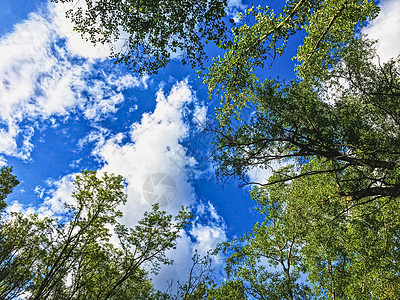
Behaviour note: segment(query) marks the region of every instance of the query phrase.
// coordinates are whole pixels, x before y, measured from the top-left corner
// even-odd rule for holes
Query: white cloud
[[[148,76],[137,78],[130,75],[122,76],[117,72],[100,71],[95,67],[95,63],[105,58],[108,51],[92,49],[73,33],[67,19],[63,19],[63,8],[55,10],[55,6],[50,6],[50,17],[46,18],[41,13],[31,14],[27,20],[17,25],[13,32],[0,39],[0,127],[0,154],[28,159],[33,148],[31,140],[37,128],[46,124],[57,127],[57,117],[67,117],[72,113],[79,113],[94,123],[115,112],[124,100],[123,92],[127,89],[136,88],[147,88]],[[185,80],[175,85],[168,94],[160,89],[156,95],[156,107],[154,111],[143,115],[140,121],[132,125],[129,134],[118,134],[111,136],[109,130],[93,126],[95,129],[77,145],[82,147],[94,141],[95,147],[92,153],[105,164],[99,173],[107,171],[123,175],[127,180],[128,203],[122,209],[125,216],[122,222],[133,227],[151,207],[144,197],[143,191],[146,180],[156,173],[168,174],[176,184],[176,193],[172,202],[163,208],[169,213],[175,214],[181,206],[194,204],[196,199],[193,188],[189,182],[187,173],[196,167],[196,158],[188,155],[188,151],[181,142],[190,135],[192,129],[187,121],[192,119],[205,120],[206,109],[199,104],[186,79]],[[171,251],[171,257],[176,259],[176,264],[157,278],[159,284],[165,283],[164,279],[170,279],[173,271],[177,278],[185,279],[195,246],[203,253],[218,242],[226,238],[222,221],[211,205],[205,205],[203,210],[210,222],[203,223],[199,218],[189,234],[183,233],[176,250]],[[44,191],[42,186],[35,191],[44,199],[43,205],[36,208],[25,208],[16,201],[8,209],[22,211],[37,212],[43,216],[63,213],[63,202],[70,203],[74,174],[64,176],[61,180],[48,182],[52,189]]]
[[[266,169],[258,167],[257,167],[250,169],[247,173],[250,181],[256,183],[260,183],[262,184],[268,182],[268,178],[273,175],[273,173],[272,169]]]
[[[396,0],[382,0],[380,3],[381,11],[377,18],[371,22],[371,23],[363,32],[368,35],[369,38],[376,40],[378,40],[377,47],[377,54],[379,55],[381,62],[386,62],[391,58],[395,58],[399,55],[400,51],[400,1]]]
[[[195,238],[196,242],[195,248],[199,250],[199,254],[204,255],[210,250],[215,249],[217,244],[227,240],[226,234],[225,232],[225,228],[223,228],[207,225],[202,224],[198,224],[191,230],[190,234]]]
[[[93,153],[104,165],[99,171],[123,175],[127,182],[128,202],[120,208],[124,214],[122,222],[129,226],[135,226],[142,217],[144,212],[151,209],[151,205],[146,200],[144,193],[146,189],[145,181],[149,178],[155,179],[154,174],[165,174],[172,178],[176,187],[173,201],[161,208],[171,214],[176,214],[182,205],[194,205],[197,200],[193,188],[188,180],[187,172],[195,166],[196,162],[195,158],[188,155],[188,151],[182,146],[182,142],[191,133],[190,122],[194,112],[202,110],[188,84],[187,79],[174,85],[168,94],[160,89],[156,95],[156,106],[153,112],[143,114],[142,119],[132,125],[129,134],[118,133],[112,137],[106,129],[92,132],[81,142],[82,146],[88,143],[95,142]],[[211,203],[197,205],[195,209],[196,220],[188,233],[182,232],[182,238],[178,240],[177,248],[168,252],[168,257],[175,260],[174,266],[164,266],[158,275],[153,277],[157,288],[164,289],[168,280],[187,280],[186,275],[191,265],[191,258],[194,253],[194,249],[198,249],[200,254],[204,254],[218,243],[226,240],[225,223]],[[68,196],[72,190],[70,175],[57,182],[52,197],[46,198],[42,213],[45,214],[49,210],[57,211],[60,207],[61,199]],[[167,193],[162,189],[156,189],[153,193]],[[195,108],[189,111],[189,106]],[[158,182],[153,182],[156,187]]]
[[[34,190],[39,199],[43,199],[43,202],[39,206],[35,207],[31,205],[25,205],[16,200],[6,207],[6,213],[14,212],[18,212],[26,214],[38,214],[39,218],[51,217],[60,218],[67,212],[67,208],[65,204],[74,204],[76,203],[72,195],[74,188],[73,182],[74,182],[76,174],[70,174],[61,178],[60,180],[48,179],[45,186],[36,186]]]
[[[228,240],[226,235],[227,227],[225,221],[218,213],[212,203],[208,202],[207,204],[200,204],[196,207],[202,207],[202,212],[196,215],[201,217],[195,223],[190,233],[195,240],[195,244],[193,245],[193,249],[196,249],[200,255],[206,255],[210,250],[214,250],[219,243],[225,242]],[[214,269],[215,280],[222,281],[225,277],[224,272],[225,262],[223,253],[219,253],[219,254],[211,256],[212,260],[212,266]]]
[[[227,13],[229,17],[233,17],[233,18],[237,23],[239,20],[238,15],[240,12],[244,12],[245,9],[249,6],[244,4],[243,5],[242,0],[228,0],[228,4]]]
[[[161,208],[174,215],[182,205],[193,205],[196,198],[192,187],[188,180],[187,172],[195,168],[196,159],[188,155],[189,151],[182,146],[182,141],[192,132],[188,121],[205,113],[205,109],[201,106],[191,90],[186,79],[174,85],[168,95],[161,89],[157,92],[156,99],[157,103],[154,112],[143,114],[141,121],[132,125],[129,137],[122,134],[118,134],[96,147],[95,154],[103,160],[106,166],[101,170],[121,174],[127,179],[128,202],[122,209],[125,215],[124,222],[132,227],[141,217],[144,211],[150,209],[150,204],[144,200],[145,181],[155,173],[167,174],[175,181],[177,192],[174,201]],[[184,233],[178,244],[176,249],[169,252],[168,256],[175,260],[174,266],[164,266],[158,275],[154,277],[156,287],[162,288],[166,286],[167,281],[174,280],[186,280],[187,273],[191,264],[191,258],[196,248],[202,256],[218,243],[226,240],[226,225],[211,203],[196,205],[194,212],[196,218],[190,232]],[[189,111],[188,107],[194,105],[194,109]],[[130,138],[129,142],[123,143],[126,138]]]
[[[207,116],[207,107],[203,106],[196,107],[193,116],[193,123],[197,125],[199,130],[204,130],[205,126],[206,128]]]
[[[24,208],[23,208],[22,204],[17,201],[13,201],[15,202],[12,202],[12,204],[7,206],[5,211],[9,214],[10,213],[14,212],[17,213],[22,212]]]
[[[92,101],[85,105],[83,113],[86,118],[96,121],[99,121],[102,117],[107,115],[111,113],[115,113],[118,109],[116,107],[124,101],[124,97],[122,93],[114,94],[107,98],[105,97],[104,93],[105,89],[99,86],[104,84],[104,82],[97,82],[94,86],[89,89],[92,91],[93,98]]]
[[[199,254],[203,256],[207,254],[207,252],[215,248],[217,244],[223,242],[227,240],[226,231],[226,227],[225,223],[223,219],[218,213],[216,209],[211,202],[205,203],[200,203],[196,206],[196,210],[194,213],[196,217],[193,227],[190,231],[190,235],[195,239],[195,243],[194,248],[197,249]]]
[[[103,142],[98,144],[94,152],[105,164],[103,170],[123,175],[127,179],[129,200],[125,208],[128,224],[134,224],[141,217],[144,211],[150,209],[150,204],[146,202],[146,196],[143,192],[145,181],[155,174],[166,174],[172,178],[176,185],[176,194],[172,202],[167,208],[171,213],[175,213],[182,205],[189,205],[193,200],[191,185],[187,182],[186,169],[194,167],[196,162],[194,158],[186,155],[186,150],[181,143],[188,136],[190,129],[184,120],[189,113],[188,104],[198,103],[189,87],[186,80],[175,85],[167,96],[161,89],[157,93],[155,112],[143,114],[140,122],[134,123],[128,136],[121,133],[114,136]],[[126,139],[131,140],[126,143]]]
[[[273,175],[273,171],[275,171],[290,164],[295,162],[291,160],[288,161],[273,161],[268,164],[268,166],[264,166],[263,168],[259,167],[255,167],[251,169],[247,172],[250,182],[262,184],[264,184],[268,182],[269,177]]]
[[[106,128],[101,128],[101,127],[94,130],[93,130],[87,135],[79,140],[77,145],[80,150],[84,148],[87,144],[94,143],[95,143],[96,146],[94,152],[97,152],[100,148],[102,146],[105,144],[106,138],[108,136],[109,132]],[[98,153],[93,153],[96,154]]]
[[[243,10],[247,7],[246,5],[242,3],[242,0],[228,0],[228,7],[232,7]]]
[[[25,159],[29,159],[33,147],[31,139],[38,125],[38,121],[43,123],[47,120],[54,124],[54,116],[67,116],[78,109],[82,111],[85,117],[96,122],[117,111],[124,99],[123,90],[139,87],[147,89],[148,75],[137,78],[130,75],[123,75],[117,71],[101,71],[95,68],[93,58],[100,58],[87,49],[85,42],[81,41],[77,48],[82,49],[83,53],[78,53],[74,47],[67,46],[74,41],[75,37],[72,27],[62,26],[58,23],[67,22],[56,18],[60,12],[55,10],[54,6],[50,5],[47,12],[51,17],[44,17],[44,13],[33,13],[29,15],[28,19],[16,25],[13,31],[0,39],[0,153]],[[62,46],[65,41],[67,47]]]
[[[7,165],[7,160],[2,156],[0,156],[0,168]]]

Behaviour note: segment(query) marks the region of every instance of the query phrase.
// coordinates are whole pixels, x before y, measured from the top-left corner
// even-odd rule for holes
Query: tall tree
[[[161,264],[169,264],[173,263],[164,253],[169,249],[174,248],[182,228],[186,226],[190,214],[186,210],[182,210],[175,219],[159,209],[158,205],[154,205],[152,211],[146,212],[142,220],[133,228],[129,228],[119,223],[117,219],[123,215],[119,208],[126,200],[122,177],[105,174],[100,179],[95,172],[87,171],[76,177],[73,195],[74,203],[66,206],[67,212],[58,218],[41,218],[34,214],[29,216],[19,213],[5,214],[1,220],[1,238],[0,293],[3,299],[13,299],[23,294],[30,299],[126,299],[130,297],[137,299],[151,299],[157,295],[153,288],[145,270],[145,266],[156,272]],[[8,184],[7,178],[16,179],[6,172],[6,176],[2,177],[2,186],[7,194],[15,183]],[[113,231],[118,242],[111,242]]]
[[[219,138],[214,157],[219,167],[218,172],[221,177],[238,176],[246,181],[246,173],[252,167],[270,168],[277,162],[296,162],[300,168],[311,157],[324,157],[332,162],[331,168],[323,171],[335,174],[335,179],[340,189],[336,192],[342,196],[351,197],[356,204],[366,197],[396,197],[400,196],[398,136],[399,124],[400,79],[398,62],[393,60],[381,65],[372,63],[375,55],[372,43],[359,33],[364,23],[377,15],[378,9],[373,1],[303,1],[288,1],[278,16],[269,9],[250,9],[247,13],[255,16],[256,23],[252,26],[244,25],[234,30],[235,36],[230,50],[211,67],[205,79],[210,90],[221,95],[223,103],[217,114],[221,124],[215,128]],[[298,79],[287,83],[269,78],[261,82],[256,75],[256,71],[264,66],[269,54],[273,56],[282,52],[289,38],[303,28],[307,34],[297,53],[298,64],[296,68]],[[253,111],[249,119],[240,118],[240,111],[250,105]],[[299,176],[309,176],[315,174],[299,172],[279,179],[288,181]]]
[[[16,176],[12,174],[12,168],[10,167],[2,167],[0,170],[0,212],[4,214],[4,210],[7,206],[7,204],[5,200],[9,194],[11,194],[13,189],[19,184],[19,182],[16,178]]]
[[[301,245],[304,241],[306,226],[301,220],[299,210],[293,209],[296,204],[288,201],[288,189],[285,189],[283,183],[262,189],[256,187],[251,193],[252,200],[258,201],[256,211],[265,219],[260,223],[256,223],[251,232],[241,237],[220,245],[220,250],[228,256],[226,269],[229,280],[235,282],[241,282],[245,291],[246,299],[272,299],[276,300],[287,299],[311,299],[311,289],[299,280],[303,270],[302,265]]]
[[[222,104],[218,112],[219,124],[212,129],[218,134],[218,144],[213,154],[218,167],[217,173],[221,178],[240,177],[244,184],[254,183],[262,187],[253,194],[267,214],[266,222],[255,227],[252,233],[227,246],[233,253],[229,260],[233,268],[233,279],[242,281],[249,289],[261,282],[266,282],[259,287],[270,287],[272,275],[260,277],[271,273],[263,264],[271,265],[272,255],[282,248],[297,258],[289,264],[298,272],[303,272],[312,288],[312,296],[318,299],[397,299],[399,295],[398,284],[400,267],[398,257],[400,182],[398,162],[400,158],[399,124],[400,78],[399,60],[391,60],[383,64],[375,63],[376,55],[372,42],[362,35],[362,26],[377,15],[378,9],[373,1],[307,1],[287,1],[280,14],[276,14],[269,8],[250,8],[246,15],[254,17],[254,25],[246,24],[233,30],[235,37],[224,57],[218,58],[204,77],[211,92],[221,95]],[[307,34],[297,52],[296,80],[288,82],[268,78],[264,80],[259,79],[260,70],[264,71],[269,58],[282,54],[291,37],[302,30]],[[255,167],[274,170],[276,174],[267,181],[249,182],[246,172]],[[281,269],[274,276],[284,273],[288,266],[281,263]],[[258,287],[256,295],[270,295]],[[293,240],[295,252],[287,251]],[[261,260],[266,252],[270,261]],[[290,294],[276,299],[292,298]],[[275,212],[275,220],[270,217]],[[289,282],[281,281],[288,286]]]
[[[222,19],[226,15],[225,11],[227,4],[227,0],[219,0],[215,1],[207,0],[148,0],[144,1],[138,0],[114,0],[104,1],[84,0],[67,11],[67,15],[72,21],[77,31],[81,33],[83,38],[94,43],[109,43],[111,47],[111,57],[115,58],[117,63],[124,63],[133,71],[141,73],[157,73],[158,69],[165,66],[171,59],[171,55],[177,52],[182,53],[182,61],[193,65],[202,65],[202,61],[205,56],[205,42],[212,41],[218,41],[224,38],[226,34],[226,27]],[[72,0],[51,0],[55,2],[69,2]]]
[[[40,259],[45,251],[38,246],[46,239],[46,230],[49,225],[48,220],[40,220],[35,216],[31,216],[27,217],[18,213],[7,213],[6,210],[7,205],[6,198],[19,183],[12,171],[12,167],[2,167],[0,171],[0,235],[0,299],[14,299],[24,292],[30,285],[34,277],[32,270],[34,266]]]
[[[320,173],[311,177],[300,177],[290,182],[282,182],[260,188],[256,186],[250,194],[257,203],[257,211],[264,217],[264,221],[255,225],[252,231],[241,238],[224,244],[221,249],[230,255],[227,261],[227,269],[230,281],[241,282],[248,298],[265,299],[398,299],[400,295],[399,282],[400,257],[397,250],[399,246],[400,222],[397,212],[400,204],[399,200],[391,200],[387,197],[358,206],[349,211],[350,200],[343,197],[335,197],[333,191],[338,189],[331,173]],[[310,160],[304,167],[308,171],[321,171],[327,168],[327,160]],[[282,175],[277,172],[271,177],[270,181],[279,181]]]

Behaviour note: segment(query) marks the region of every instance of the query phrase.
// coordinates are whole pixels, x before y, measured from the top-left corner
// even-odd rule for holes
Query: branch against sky
[[[71,19],[75,29],[82,34],[83,38],[96,44],[111,44],[111,57],[116,58],[116,62],[126,64],[130,70],[141,74],[146,73],[150,74],[157,73],[158,69],[166,66],[175,53],[180,53],[183,63],[193,66],[202,66],[203,60],[206,55],[205,46],[210,40],[215,43],[226,38],[227,28],[223,19],[226,15],[227,0],[209,1],[211,0],[183,1],[168,0],[158,1],[123,1],[119,0],[101,1],[86,0],[75,3],[67,12],[67,17]],[[67,0],[53,0],[53,2],[67,2]]]
[[[377,15],[379,10],[373,1],[288,1],[281,14],[276,14],[269,8],[251,8],[247,13],[255,21],[234,29],[235,38],[226,45],[227,51],[223,57],[218,57],[205,75],[210,94],[221,96],[221,105],[217,112],[220,123],[210,129],[219,136],[213,154],[218,176],[222,181],[236,176],[245,184],[259,185],[252,194],[258,202],[260,211],[265,215],[265,222],[257,224],[247,236],[225,244],[225,250],[231,254],[228,265],[232,280],[240,282],[247,292],[256,298],[271,297],[293,299],[295,282],[290,282],[290,266],[296,271],[295,277],[304,272],[313,297],[324,299],[350,299],[362,297],[397,299],[399,295],[398,284],[399,259],[395,252],[398,246],[399,223],[398,210],[400,196],[399,141],[400,66],[398,56],[381,62],[375,53],[375,43],[363,34],[362,28]],[[268,77],[267,63],[283,53],[292,36],[305,29],[306,36],[297,51],[296,80],[288,81]],[[248,182],[248,171],[254,168],[271,169],[273,176],[258,182]],[[285,296],[276,296],[277,291],[284,291]],[[271,266],[281,266],[278,270],[267,269]],[[298,299],[307,298],[298,291]]]

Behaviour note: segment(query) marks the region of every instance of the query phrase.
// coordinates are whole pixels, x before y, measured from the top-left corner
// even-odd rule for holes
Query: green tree
[[[297,1],[287,1],[278,15],[269,8],[250,8],[245,14],[255,22],[232,29],[235,36],[223,58],[218,57],[204,76],[211,92],[220,95],[222,104],[217,113],[219,124],[211,129],[217,133],[218,141],[213,155],[218,167],[217,172],[221,179],[237,176],[246,184],[253,183],[262,187],[252,194],[259,200],[264,199],[262,206],[268,214],[276,212],[276,222],[271,220],[254,228],[253,232],[231,245],[234,274],[246,283],[259,282],[260,275],[265,273],[258,265],[263,253],[283,249],[279,242],[289,245],[294,237],[297,258],[290,265],[306,274],[316,299],[399,299],[398,282],[399,278],[398,239],[400,188],[399,165],[399,118],[400,84],[399,60],[394,59],[382,64],[373,62],[377,58],[373,42],[362,35],[361,28],[380,11],[373,1],[344,0],[336,1]],[[289,82],[268,78],[264,80],[257,77],[265,68],[269,58],[282,54],[292,35],[303,32],[307,33],[297,51],[296,79]],[[255,167],[274,170],[275,174],[267,182],[249,182],[246,172]],[[242,255],[247,250],[252,256]],[[277,169],[275,165],[288,166]]]
[[[352,198],[355,204],[368,197],[398,197],[400,190],[398,161],[399,157],[398,146],[400,86],[398,61],[392,60],[382,65],[374,64],[372,60],[376,56],[371,42],[361,35],[360,30],[365,22],[376,16],[378,9],[373,1],[300,1],[287,1],[279,16],[269,9],[252,8],[246,13],[253,15],[256,21],[253,26],[244,25],[233,30],[235,36],[233,45],[223,58],[217,59],[204,78],[210,90],[221,95],[222,106],[218,111],[219,125],[212,129],[218,133],[217,147],[213,153],[221,178],[237,176],[246,181],[247,171],[253,167],[272,168],[276,162],[296,162],[300,171],[310,157],[324,157],[332,162],[331,168],[323,171],[335,174],[336,183],[340,186],[338,194]],[[290,36],[303,29],[307,34],[297,53],[297,79],[288,83],[269,78],[262,81],[257,77],[257,70],[263,67],[269,55],[281,54]],[[309,176],[315,173],[300,172],[279,179],[288,181],[299,176]],[[240,113],[250,106],[251,118],[241,118]]]
[[[1,247],[0,292],[3,299],[13,299],[23,294],[33,299],[151,299],[162,295],[154,290],[144,268],[151,267],[155,273],[161,264],[172,264],[171,260],[166,256],[165,251],[174,248],[180,232],[186,225],[190,215],[184,208],[175,219],[160,210],[156,203],[151,211],[146,213],[134,228],[129,228],[119,223],[117,219],[123,215],[119,208],[126,200],[122,176],[104,174],[100,179],[94,171],[86,171],[76,177],[73,195],[74,204],[67,205],[67,212],[58,218],[40,218],[36,215],[26,216],[21,213],[4,214],[1,221],[2,239]],[[7,194],[11,191],[12,185],[6,179],[16,180],[6,171],[2,184]],[[119,243],[111,242],[113,231]]]
[[[233,299],[238,300],[246,299],[245,289],[242,282],[238,280],[237,281],[231,280],[232,281],[227,281],[222,284],[222,286],[218,287],[214,286],[210,287],[207,292],[207,300],[212,300],[216,299],[221,300],[229,300]]]
[[[257,210],[264,218],[263,223],[257,223],[249,234],[225,244],[221,249],[230,255],[227,261],[228,280],[243,282],[247,297],[259,299],[398,299],[400,295],[399,283],[400,257],[397,250],[399,246],[400,220],[397,213],[400,201],[386,197],[349,209],[351,202],[347,197],[333,196],[338,188],[331,173],[320,173],[310,177],[301,177],[288,182],[282,182],[260,188],[256,186],[250,194],[257,203]],[[304,167],[308,172],[327,169],[327,160],[310,160]],[[282,175],[277,171],[269,181],[279,181]]]
[[[16,176],[12,174],[12,168],[10,167],[2,167],[0,170],[0,211],[2,215],[4,212],[4,210],[7,206],[5,199],[6,199],[8,195],[12,193],[13,188],[17,186],[19,182],[16,178]]]
[[[7,206],[6,198],[19,183],[12,171],[12,167],[2,167],[0,171],[0,205],[1,209],[0,230],[0,299],[15,299],[29,287],[34,277],[32,270],[34,266],[40,259],[44,252],[39,246],[45,239],[46,230],[49,225],[48,220],[39,220],[36,215],[27,217],[19,213],[7,213],[5,210]]]
[[[307,228],[301,220],[300,211],[291,207],[296,205],[288,199],[288,189],[285,189],[283,183],[266,189],[254,188],[251,194],[253,200],[258,201],[256,210],[264,219],[261,223],[257,222],[250,233],[221,245],[219,250],[228,255],[226,271],[228,279],[242,284],[247,299],[273,299],[277,300],[286,299],[311,299],[311,289],[306,285],[300,282],[300,277],[303,271],[301,250]]]
[[[182,61],[193,66],[202,65],[202,61],[205,56],[204,46],[209,41],[218,41],[224,38],[226,34],[226,27],[222,19],[226,15],[225,10],[227,4],[226,0],[213,1],[209,0],[183,0],[179,1],[171,0],[117,0],[103,1],[85,0],[68,11],[67,15],[73,22],[75,30],[82,34],[83,38],[94,43],[111,43],[111,57],[115,58],[117,63],[124,63],[133,71],[141,73],[157,73],[158,69],[165,66],[171,59],[171,53],[182,52]],[[56,2],[67,2],[70,0],[52,0]],[[117,40],[120,43],[114,44]]]

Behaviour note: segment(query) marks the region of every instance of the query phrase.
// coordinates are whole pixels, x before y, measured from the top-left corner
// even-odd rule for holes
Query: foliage
[[[219,178],[239,177],[244,184],[255,184],[261,187],[253,189],[252,196],[257,202],[265,221],[255,225],[251,233],[225,244],[221,250],[230,255],[227,270],[231,280],[242,283],[247,296],[259,299],[308,299],[398,299],[399,262],[398,256],[400,180],[398,163],[400,159],[398,134],[399,130],[400,68],[398,59],[381,64],[375,54],[374,43],[361,34],[362,27],[376,16],[379,10],[373,1],[331,0],[309,1],[287,1],[279,15],[269,8],[251,7],[245,14],[246,18],[253,18],[254,24],[245,23],[233,29],[234,38],[224,56],[216,58],[205,76],[211,95],[220,95],[222,105],[217,111],[219,125],[209,129],[217,133],[218,139],[213,154]],[[260,79],[258,74],[265,74],[266,64],[282,53],[293,35],[306,34],[297,52],[296,79],[289,82],[270,78]],[[268,181],[252,182],[248,179],[248,171],[256,167],[272,171],[273,175]],[[302,276],[308,279],[307,285],[301,285]]]
[[[117,208],[126,201],[121,177],[106,174],[100,180],[93,171],[77,176],[74,205],[69,205],[67,214],[61,220],[5,213],[5,199],[17,183],[9,168],[3,168],[0,175],[1,233],[0,296],[5,299],[15,298],[25,292],[33,299],[153,299],[399,299],[400,184],[399,153],[400,107],[400,59],[380,64],[374,51],[374,43],[362,35],[362,27],[377,15],[379,9],[373,0],[288,0],[278,15],[269,7],[251,7],[240,17],[242,25],[232,28],[233,41],[224,42],[226,28],[221,19],[225,14],[226,1],[85,1],[87,9],[77,5],[67,13],[80,33],[95,44],[122,40],[121,29],[129,37],[120,49],[113,48],[113,56],[139,73],[156,72],[170,61],[171,52],[185,50],[184,60],[192,64],[200,63],[204,54],[204,39],[216,41],[226,52],[224,56],[216,58],[204,77],[211,94],[221,96],[221,107],[216,111],[220,123],[213,129],[218,135],[217,147],[213,153],[219,178],[240,177],[244,184],[258,184],[250,193],[264,222],[256,223],[251,233],[220,246],[219,250],[227,254],[227,281],[219,287],[213,283],[210,259],[194,256],[187,282],[180,284],[176,297],[155,292],[143,268],[150,264],[156,273],[160,264],[172,263],[164,252],[173,247],[190,214],[183,210],[175,221],[156,206],[132,229],[117,222],[122,213]],[[292,37],[306,34],[296,54],[296,79],[289,82],[259,76],[276,57],[283,54]],[[254,167],[274,170],[268,182],[249,182],[247,172]],[[111,227],[120,244],[111,243]],[[250,110],[250,118],[243,118],[241,112]],[[253,24],[244,22],[245,18],[254,20]]]
[[[182,52],[184,63],[189,63],[193,66],[202,64],[202,60],[205,56],[204,42],[221,40],[225,37],[226,29],[222,18],[226,16],[225,9],[227,5],[227,0],[214,1],[208,0],[186,0],[182,1],[168,0],[116,0],[104,1],[84,0],[82,4],[76,5],[67,11],[67,15],[75,25],[74,29],[82,34],[83,38],[95,44],[111,43],[111,57],[115,58],[117,63],[124,63],[133,71],[141,73],[157,73],[158,69],[165,66],[171,59],[172,54]],[[71,0],[52,0],[56,2],[67,2]]]
[[[258,68],[264,68],[268,61],[283,53],[291,36],[305,32],[306,36],[299,48],[296,58],[299,63],[296,69],[300,77],[304,80],[320,79],[328,69],[337,63],[343,57],[342,52],[357,35],[355,35],[366,21],[373,19],[379,11],[373,0],[288,0],[282,8],[281,13],[277,14],[269,7],[253,6],[245,12],[244,16],[254,18],[254,23],[249,25],[245,21],[242,26],[235,27],[231,30],[235,37],[229,44],[229,49],[224,56],[215,58],[214,62],[205,75],[205,82],[208,86],[211,93],[220,94],[223,106],[219,110],[218,116],[222,126],[226,126],[233,113],[237,113],[250,102],[258,101],[257,93],[260,86],[259,79],[254,71]]]
[[[49,225],[48,220],[40,220],[35,216],[26,217],[18,213],[13,213],[7,214],[5,210],[7,206],[5,199],[19,183],[15,176],[12,173],[12,167],[2,167],[0,171],[0,192],[1,210],[0,233],[0,299],[14,299],[26,290],[34,276],[31,270],[45,252],[39,246],[45,239],[46,229]]]
[[[174,220],[155,204],[151,212],[146,212],[142,220],[133,228],[128,228],[117,221],[123,215],[119,208],[126,200],[122,176],[104,174],[100,179],[93,171],[86,171],[76,177],[73,195],[74,203],[67,205],[67,212],[61,219],[41,218],[37,215],[26,216],[20,213],[5,215],[1,221],[2,236],[1,253],[1,281],[0,292],[3,299],[12,299],[23,294],[30,299],[153,299],[157,295],[143,268],[150,265],[155,273],[161,264],[169,264],[173,262],[166,256],[165,251],[174,248],[181,229],[186,226],[190,214],[183,209]],[[2,187],[6,188],[11,185],[8,180],[15,180],[12,176],[2,178]],[[118,241],[111,241],[113,230]]]
[[[300,263],[302,258],[299,246],[303,240],[305,227],[294,218],[296,211],[288,211],[287,191],[280,186],[269,187],[269,193],[264,189],[255,188],[251,193],[252,198],[257,201],[258,206],[257,210],[259,214],[263,216],[264,220],[261,224],[256,223],[251,232],[240,238],[235,239],[220,246],[220,251],[230,255],[227,261],[227,276],[232,280],[241,282],[248,299],[311,299],[309,287],[298,282],[300,278],[302,269]],[[283,200],[279,199],[284,195]]]
[[[2,214],[7,205],[5,201],[8,195],[12,192],[13,188],[17,186],[19,183],[15,175],[12,174],[12,168],[10,167],[2,167],[0,170],[0,211]]]
[[[209,288],[207,292],[207,299],[210,300],[214,299],[223,300],[229,300],[233,299],[238,300],[246,299],[245,296],[245,290],[242,283],[239,281],[227,281],[223,283],[221,287],[216,288],[215,286]]]
[[[2,220],[2,258],[1,295],[3,299],[13,299],[31,289],[33,280],[37,277],[35,269],[41,264],[42,259],[46,257],[47,253],[46,249],[43,247],[47,245],[49,230],[52,225],[49,219],[40,220],[37,215],[25,216],[21,213],[11,213],[8,220]]]
[[[256,299],[396,299],[400,298],[399,279],[400,259],[398,254],[400,227],[400,220],[397,213],[400,207],[400,199],[383,198],[348,210],[350,202],[346,197],[332,196],[337,188],[333,176],[327,172],[310,177],[300,177],[289,183],[284,182],[261,188],[255,187],[251,193],[252,197],[257,203],[257,210],[264,218],[264,222],[255,225],[251,233],[223,245],[220,249],[230,254],[227,263],[227,269],[230,280],[242,282],[247,295]],[[312,160],[304,167],[311,171],[321,170],[327,167],[327,160]],[[279,180],[280,174],[276,172],[270,180]]]
[[[366,197],[398,197],[400,189],[398,162],[399,158],[398,146],[400,86],[399,65],[397,61],[392,60],[382,65],[373,62],[374,56],[373,44],[360,35],[360,26],[367,20],[375,16],[377,9],[372,1],[339,1],[334,5],[327,1],[289,1],[278,17],[270,10],[255,12],[254,7],[247,13],[254,13],[257,21],[251,28],[245,25],[235,30],[235,43],[223,58],[217,59],[205,77],[210,89],[221,94],[223,104],[218,113],[220,125],[213,129],[218,135],[218,145],[214,152],[214,158],[219,167],[217,173],[222,178],[237,176],[243,179],[246,185],[246,172],[253,167],[272,168],[275,163],[297,163],[299,172],[281,177],[280,180],[288,181],[299,176],[312,176],[315,172],[303,173],[301,166],[312,157],[324,157],[332,162],[329,169],[322,171],[334,174],[336,182],[340,187],[338,195],[351,197],[356,204]],[[300,62],[297,68],[298,79],[287,83],[272,79],[259,82],[255,72],[256,67],[263,66],[266,56],[281,41],[285,44],[290,35],[301,28],[308,33],[298,51],[297,58]],[[240,111],[248,104],[253,102],[251,118],[246,120],[240,118]],[[321,19],[330,20],[323,28],[324,22],[316,24]],[[283,38],[277,33],[287,32]],[[267,38],[271,39],[271,43],[264,44]]]

